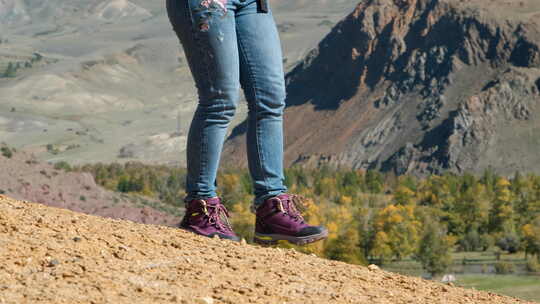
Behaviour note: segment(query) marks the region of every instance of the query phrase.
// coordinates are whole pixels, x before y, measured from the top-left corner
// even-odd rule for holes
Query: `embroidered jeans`
[[[267,198],[286,192],[288,188],[284,185],[283,164],[283,112],[285,105],[285,88],[280,40],[271,11],[265,14],[256,0],[167,0],[167,9],[171,23],[184,49],[198,91],[199,101],[189,130],[187,148],[187,166],[188,170],[186,184],[187,194],[186,201],[197,198],[216,197],[216,176],[223,144],[229,124],[234,115],[238,101],[240,86],[244,91],[248,104],[247,150],[249,171],[253,181],[255,198],[254,205],[260,204]]]

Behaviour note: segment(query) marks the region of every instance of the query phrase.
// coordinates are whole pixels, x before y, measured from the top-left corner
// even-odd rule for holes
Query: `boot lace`
[[[206,215],[208,219],[208,224],[212,225],[220,230],[232,231],[232,228],[228,220],[229,214],[225,206],[221,204],[213,205],[209,205],[203,200],[203,210]]]
[[[284,205],[282,200],[278,198],[279,202],[278,205],[278,209],[285,214],[286,214],[293,218],[294,221],[298,221],[303,222],[305,221],[298,208],[298,206],[304,206],[303,202],[305,198],[303,196],[297,195],[289,195],[287,200],[285,201],[288,202]]]

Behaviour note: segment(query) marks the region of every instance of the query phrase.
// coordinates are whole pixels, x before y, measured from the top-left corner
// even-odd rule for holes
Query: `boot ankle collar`
[[[284,204],[288,204],[289,196],[285,194],[280,195],[276,196],[266,199],[256,210],[256,214],[265,216],[264,215],[276,213],[276,212],[287,213],[287,205]]]

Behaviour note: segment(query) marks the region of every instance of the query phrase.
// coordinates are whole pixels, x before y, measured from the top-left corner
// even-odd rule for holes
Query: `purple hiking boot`
[[[308,244],[325,238],[329,235],[327,229],[321,226],[311,226],[306,224],[300,213],[297,209],[292,195],[286,194],[282,194],[266,200],[261,206],[257,208],[256,215],[256,223],[254,241],[256,243],[268,245],[275,244],[280,240],[285,240],[298,245]]]
[[[217,236],[222,239],[227,239],[235,241],[240,241],[239,237],[234,233],[228,221],[229,213],[218,197],[203,199],[196,199],[192,200],[186,204],[186,213],[179,227],[203,236],[212,237]]]

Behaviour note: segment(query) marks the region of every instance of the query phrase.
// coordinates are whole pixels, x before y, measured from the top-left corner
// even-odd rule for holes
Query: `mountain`
[[[293,249],[265,248],[223,240],[206,238],[173,228],[100,218],[24,201],[19,201],[0,195],[0,278],[1,298],[3,303],[92,303],[110,302],[115,303],[372,303],[527,303],[520,300],[471,289],[464,289],[382,271],[373,265],[368,268],[324,259],[300,253]]]
[[[287,75],[288,105],[285,116],[286,148],[286,165],[318,166],[323,165],[361,169],[380,169],[397,173],[427,174],[449,172],[481,172],[488,167],[506,175],[517,171],[540,172],[540,26],[540,3],[534,0],[514,2],[498,0],[461,1],[445,0],[367,0],[359,3],[352,13],[338,23],[326,37]],[[244,123],[235,129],[226,146],[226,160],[245,161],[243,146],[245,127]]]
[[[37,160],[33,155],[19,151],[13,153],[11,148],[1,145],[2,151],[0,155],[0,194],[5,194],[20,200],[29,200],[50,206],[64,208],[79,212],[118,219],[123,219],[142,223],[175,226],[180,222],[180,218],[163,210],[167,210],[163,204],[153,199],[135,195],[129,195],[118,193],[105,189],[96,183],[93,176],[89,173],[83,172],[68,172],[58,167]]]
[[[186,134],[197,103],[195,87],[183,52],[169,22],[163,0],[0,0],[0,141],[34,154],[38,159],[55,162],[64,160],[74,164],[136,160],[154,163],[185,165]],[[355,3],[347,0],[337,0],[331,6],[327,0],[297,1],[276,0],[271,2],[281,35],[285,57],[285,67],[291,68],[344,16],[354,7]],[[247,111],[246,103],[241,100],[233,126],[241,123]],[[59,153],[52,154],[45,148],[52,144]],[[8,77],[3,77],[11,65]]]

